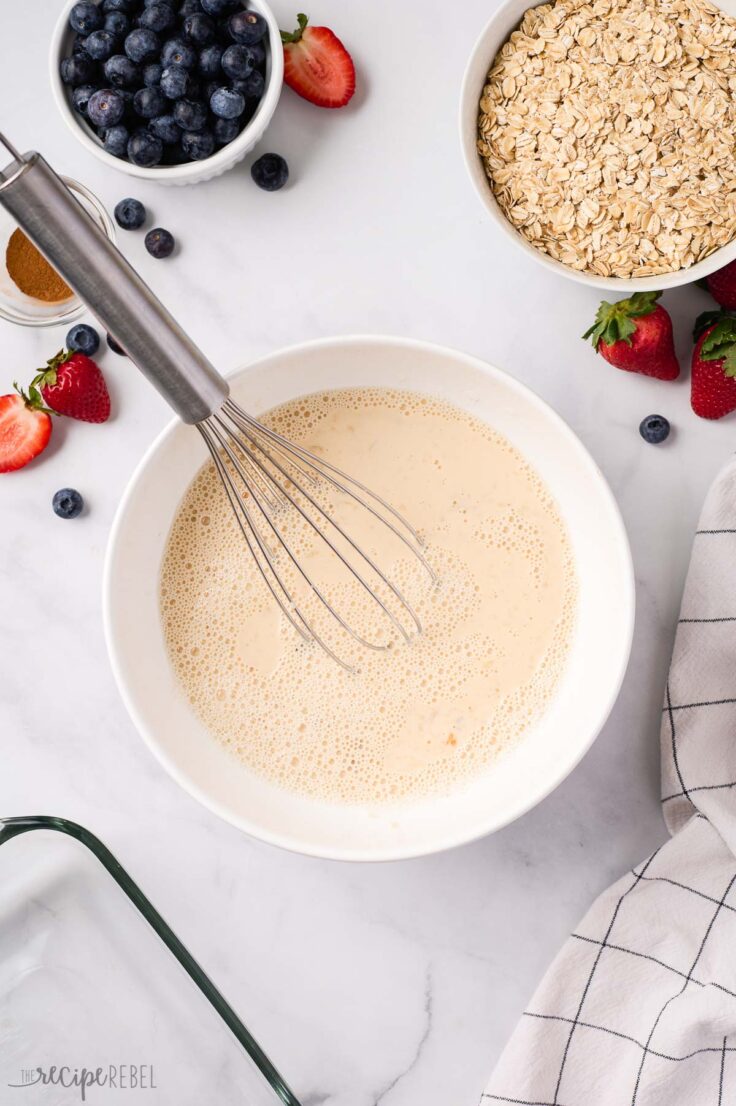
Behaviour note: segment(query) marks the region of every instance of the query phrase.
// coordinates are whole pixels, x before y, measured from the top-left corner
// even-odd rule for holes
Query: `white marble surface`
[[[141,236],[120,232],[121,246],[223,370],[298,339],[360,331],[416,336],[463,348],[510,371],[542,394],[574,427],[611,482],[629,529],[637,572],[638,616],[631,664],[619,701],[593,749],[563,786],[538,808],[501,833],[449,854],[407,863],[362,867],[315,861],[256,844],[203,810],[164,775],[134,732],[113,684],[101,631],[100,580],[107,533],[123,488],[140,454],[168,417],[167,409],[126,360],[104,355],[116,415],[105,428],[59,422],[48,456],[25,471],[2,479],[0,491],[0,630],[2,673],[0,812],[64,814],[89,826],[115,851],[216,978],[308,1106],[471,1106],[528,996],[562,940],[597,892],[656,845],[665,834],[658,806],[658,724],[663,683],[693,526],[708,482],[734,446],[734,422],[700,423],[689,410],[688,381],[665,385],[613,371],[580,341],[599,296],[531,264],[485,221],[460,161],[456,114],[463,63],[495,0],[464,0],[464,4],[320,1],[311,14],[339,31],[354,52],[360,89],[348,111],[323,113],[286,92],[262,147],[284,153],[293,174],[287,190],[270,196],[253,187],[246,163],[222,179],[187,190],[140,186],[79,150],[54,112],[46,75],[46,48],[58,0],[30,0],[1,7],[0,124],[21,147],[41,149],[59,170],[85,181],[110,207],[126,193],[139,196],[182,243],[179,254],[164,264],[147,258]],[[1,324],[0,393],[62,346],[64,330],[29,331]],[[667,296],[685,361],[692,318],[709,303],[704,292],[687,288]],[[73,524],[58,521],[50,510],[51,494],[65,484],[79,487],[89,504],[89,514]],[[654,410],[670,417],[676,433],[660,450],[641,443],[638,420]],[[289,25],[293,14],[285,0],[276,0],[279,21]]]

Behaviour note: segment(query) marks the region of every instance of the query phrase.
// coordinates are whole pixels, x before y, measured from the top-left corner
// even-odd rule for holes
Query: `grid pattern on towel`
[[[661,732],[663,813],[672,838],[598,899],[554,961],[503,1053],[481,1102],[485,1106],[719,1106],[736,1102],[736,899],[736,458],[719,475],[708,495],[694,543],[664,702]]]

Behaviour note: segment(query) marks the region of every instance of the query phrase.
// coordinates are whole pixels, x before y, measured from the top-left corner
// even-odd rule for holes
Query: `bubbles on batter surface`
[[[393,803],[448,792],[488,770],[496,757],[538,720],[549,703],[563,671],[573,631],[577,589],[572,551],[559,511],[544,482],[512,445],[487,425],[442,400],[412,393],[371,388],[322,393],[301,398],[272,411],[263,421],[281,433],[353,473],[403,511],[427,539],[427,556],[440,582],[429,588],[409,559],[396,558],[389,573],[411,601],[423,622],[423,633],[407,645],[394,640],[386,654],[356,648],[359,674],[345,673],[316,646],[303,642],[278,612],[257,572],[210,463],[199,472],[184,498],[172,528],[162,566],[160,601],[164,634],[174,669],[196,713],[215,737],[256,774],[297,793],[336,803]],[[342,582],[336,582],[329,597],[350,609],[351,599]]]

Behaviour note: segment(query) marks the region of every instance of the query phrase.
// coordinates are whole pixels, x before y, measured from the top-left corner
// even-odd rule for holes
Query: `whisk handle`
[[[198,423],[220,408],[229,393],[228,385],[99,227],[41,155],[34,151],[20,157],[0,134],[0,140],[15,156],[13,163],[0,172],[0,204],[5,207],[35,245],[83,301],[185,423]]]

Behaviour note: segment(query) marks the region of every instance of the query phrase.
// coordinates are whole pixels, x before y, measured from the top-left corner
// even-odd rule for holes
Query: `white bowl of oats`
[[[529,8],[527,0],[505,0],[479,37],[465,72],[461,98],[461,139],[468,172],[485,209],[502,231],[545,267],[588,285],[628,292],[673,287],[700,279],[736,258],[736,0],[728,0],[719,8],[700,0],[564,0]]]

